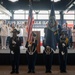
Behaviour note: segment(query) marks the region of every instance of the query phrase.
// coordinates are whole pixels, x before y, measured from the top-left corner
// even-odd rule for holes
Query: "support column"
[[[61,11],[60,14],[60,22],[62,28],[62,26],[64,21],[63,16],[63,11]]]

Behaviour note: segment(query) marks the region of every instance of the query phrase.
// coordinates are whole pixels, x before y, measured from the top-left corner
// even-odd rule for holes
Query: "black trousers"
[[[48,55],[44,52],[43,54],[44,56],[45,65],[46,71],[51,71],[52,65],[53,56],[53,52]]]
[[[35,70],[35,66],[37,54],[37,53],[36,51],[33,55],[29,55],[29,53],[27,51],[26,54],[28,62],[28,67],[29,71],[34,71]]]
[[[19,70],[19,64],[20,54],[10,54],[11,65],[12,67],[12,71],[14,71],[18,72]]]
[[[64,55],[63,56],[59,50],[59,59],[60,67],[60,71],[66,71],[67,59],[67,53],[66,51]]]

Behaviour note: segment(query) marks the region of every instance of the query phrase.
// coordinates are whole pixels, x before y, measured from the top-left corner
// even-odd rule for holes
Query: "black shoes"
[[[65,70],[62,71],[61,69],[60,73],[67,73],[67,71]]]
[[[19,72],[17,71],[14,73],[19,74]]]
[[[35,73],[34,69],[33,71],[29,70],[28,73]]]
[[[53,73],[51,71],[47,71],[44,73]]]
[[[15,71],[11,71],[10,74],[16,73],[15,72]]]
[[[16,71],[11,71],[10,74],[15,74],[13,73],[19,74],[19,72],[18,71],[14,72]]]
[[[31,73],[30,69],[28,72],[29,73]]]
[[[33,73],[35,73],[34,69],[32,72]]]

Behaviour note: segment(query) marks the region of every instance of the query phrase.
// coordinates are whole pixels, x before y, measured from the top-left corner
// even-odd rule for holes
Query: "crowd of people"
[[[0,38],[1,49],[6,49],[9,44],[10,37],[12,37],[12,33],[13,29],[17,29],[20,33],[18,35],[21,39],[21,43],[22,43],[24,50],[25,48],[25,46],[28,35],[28,26],[26,21],[25,23],[21,25],[17,25],[13,23],[11,24],[6,24],[6,22],[4,20],[3,22],[0,26],[0,34],[1,40]]]

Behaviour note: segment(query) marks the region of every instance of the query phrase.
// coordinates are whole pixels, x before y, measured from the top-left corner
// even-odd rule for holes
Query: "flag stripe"
[[[28,41],[31,41],[32,39],[32,28],[34,23],[34,19],[33,16],[31,3],[30,3],[29,7],[29,11],[28,24]]]

